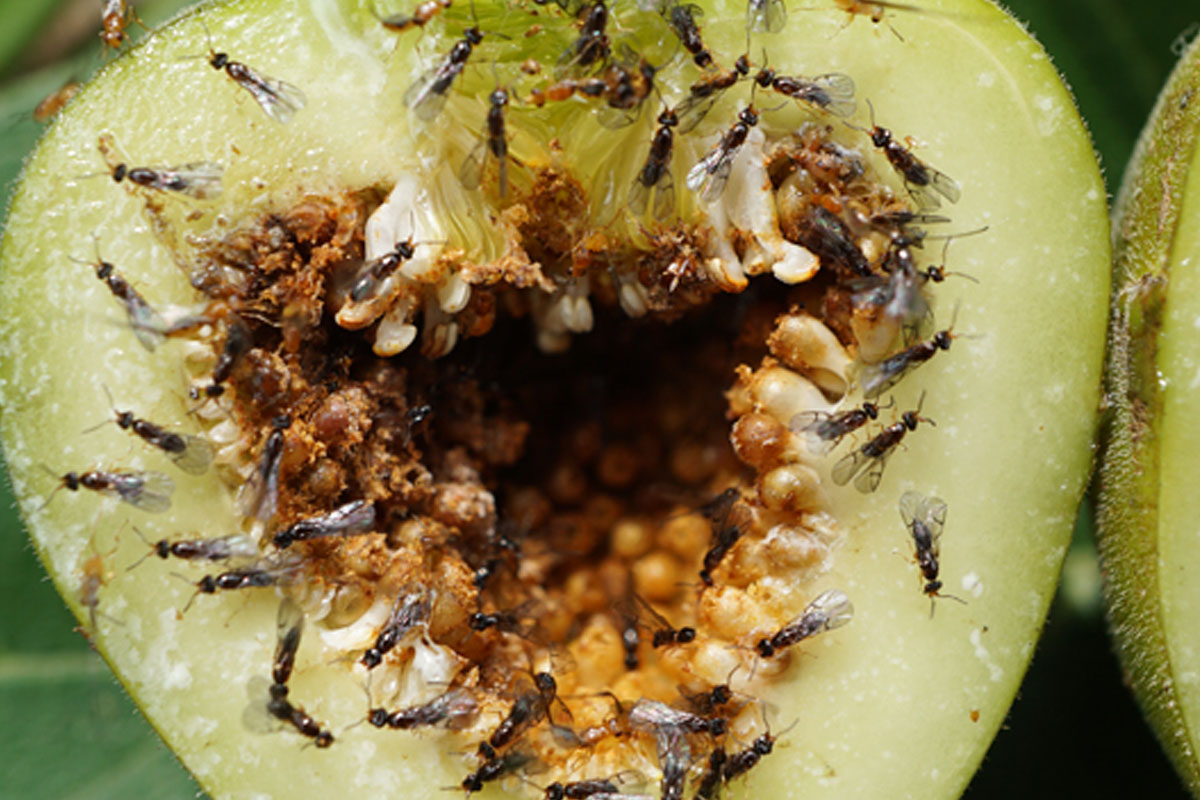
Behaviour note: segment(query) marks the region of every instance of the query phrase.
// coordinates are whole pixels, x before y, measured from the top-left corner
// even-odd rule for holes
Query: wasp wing
[[[837,486],[845,485],[869,463],[875,458],[860,447],[846,455],[835,464],[831,473],[832,479]]]
[[[787,19],[787,10],[784,0],[748,0],[747,9],[747,25],[751,32],[762,33],[778,33],[785,27]]]
[[[156,472],[131,472],[114,475],[111,487],[101,490],[106,494],[116,497],[142,510],[152,513],[162,513],[170,508],[174,484],[169,476]]]
[[[855,488],[862,493],[867,494],[874,492],[880,483],[887,461],[894,449],[892,448],[874,458],[872,465],[858,476],[854,483]]]
[[[655,187],[654,218],[660,222],[666,220],[673,213],[675,205],[675,188],[670,168],[664,168]]]
[[[810,103],[833,115],[841,117],[851,117],[858,107],[855,98],[855,84],[851,76],[841,73],[828,73],[813,77],[810,82],[815,89],[807,99]]]
[[[199,475],[205,473],[211,464],[214,456],[212,444],[206,437],[198,435],[184,435],[185,448],[180,452],[171,456],[171,460],[182,470],[191,474]]]

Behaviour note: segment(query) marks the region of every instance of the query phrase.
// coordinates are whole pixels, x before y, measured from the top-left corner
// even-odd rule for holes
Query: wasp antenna
[[[89,179],[97,177],[111,177],[112,173],[110,172],[94,172],[96,173],[91,173],[76,175],[73,178],[79,180]],[[89,264],[92,262],[79,262],[82,263]]]
[[[110,407],[115,413],[115,401],[111,392],[106,382],[102,382],[101,385],[104,392],[109,402]]]
[[[51,493],[43,503],[37,510],[40,511],[44,510],[54,498],[66,485],[63,481],[63,477],[56,474],[43,464],[38,465],[52,477],[60,483]]]
[[[95,431],[107,425],[111,421],[106,419],[106,420],[100,422],[81,431],[82,434],[87,434]]]
[[[154,555],[153,544],[147,553],[135,562],[125,569],[127,573],[132,571],[153,555]],[[148,541],[147,545],[151,544]]]
[[[790,724],[785,728],[781,730],[776,734],[776,738],[782,738],[786,734],[796,727],[800,723],[800,718],[798,717]]]

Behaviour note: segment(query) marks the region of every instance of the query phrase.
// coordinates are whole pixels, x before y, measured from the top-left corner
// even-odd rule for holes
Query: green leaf
[[[45,28],[47,22],[51,20],[62,3],[49,0],[38,0],[34,2],[27,0],[3,0],[0,5],[0,72],[6,69],[20,56],[24,53],[37,33]]]

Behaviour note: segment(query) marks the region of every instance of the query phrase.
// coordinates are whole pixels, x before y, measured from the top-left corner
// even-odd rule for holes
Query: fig
[[[1192,624],[1196,593],[1186,578],[1192,554],[1192,493],[1172,477],[1192,475],[1188,449],[1194,437],[1187,423],[1194,386],[1194,277],[1191,264],[1199,250],[1195,227],[1194,151],[1198,130],[1194,94],[1200,83],[1200,59],[1195,43],[1181,58],[1161,93],[1124,176],[1114,213],[1114,285],[1105,380],[1106,411],[1102,431],[1102,456],[1097,481],[1097,522],[1109,622],[1126,679],[1181,778],[1194,795],[1200,788],[1193,729],[1200,707],[1191,686],[1195,672]]]
[[[1106,200],[1092,148],[1069,95],[1040,47],[994,4],[969,0],[910,11],[851,3],[806,10],[776,2],[636,5],[244,0],[206,5],[166,25],[83,88],[47,131],[17,187],[0,253],[0,435],[19,505],[39,554],[85,630],[157,730],[214,797],[503,791],[540,796],[716,794],[744,782],[760,797],[955,797],[964,789],[1013,699],[1048,607],[1092,460],[1109,282]]]

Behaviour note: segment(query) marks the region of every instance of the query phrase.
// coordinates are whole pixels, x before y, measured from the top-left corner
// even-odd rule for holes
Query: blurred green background
[[[106,798],[190,798],[199,790],[159,740],[79,634],[29,547],[6,487],[0,491],[0,798],[102,800]],[[1187,797],[1126,691],[1104,631],[1090,512],[1084,507],[1047,630],[1009,718],[966,796],[972,800],[999,798],[1182,798]],[[1008,4],[1045,45],[1074,90],[1101,156],[1110,193],[1115,191],[1137,135],[1185,37],[1195,34],[1200,7],[1169,0],[1019,0]],[[97,38],[100,0],[0,0],[0,180],[6,201],[23,159],[42,129],[29,117],[34,105],[66,81],[84,79],[103,62]],[[139,14],[150,26],[186,4],[180,0],[138,3]]]

